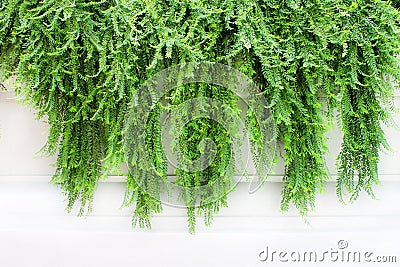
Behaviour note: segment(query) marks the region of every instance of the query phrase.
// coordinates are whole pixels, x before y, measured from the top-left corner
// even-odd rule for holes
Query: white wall
[[[93,213],[87,218],[76,217],[76,210],[71,214],[66,214],[63,194],[53,185],[48,183],[54,170],[50,165],[55,158],[43,158],[35,153],[45,144],[47,127],[45,123],[34,120],[34,112],[16,101],[12,92],[0,93],[0,266],[211,266],[271,266],[275,263],[259,261],[259,254],[268,245],[270,249],[307,251],[337,249],[339,240],[347,240],[349,251],[372,251],[376,255],[397,255],[397,264],[386,263],[387,266],[400,266],[400,247],[398,243],[400,236],[400,147],[399,132],[394,129],[387,129],[388,140],[395,151],[390,155],[382,154],[380,169],[381,186],[375,187],[379,201],[362,194],[355,204],[341,205],[335,194],[335,182],[328,182],[325,194],[317,196],[316,211],[310,214],[307,225],[294,208],[286,213],[279,213],[282,166],[276,168],[276,176],[255,194],[248,194],[248,183],[241,182],[235,191],[229,195],[228,208],[224,208],[215,218],[211,227],[204,227],[202,218],[198,218],[197,232],[194,236],[187,233],[185,210],[166,206],[163,213],[154,217],[152,231],[131,228],[131,208],[120,209],[124,192],[124,178],[112,177],[100,183],[94,202]],[[335,130],[330,133],[330,153],[327,157],[330,170],[335,175],[335,158],[340,148],[340,134]],[[325,266],[327,263],[315,265],[297,263],[292,266]],[[396,94],[396,105],[400,108],[400,93]],[[339,266],[353,266],[354,265],[335,262]],[[383,264],[369,263],[368,266],[380,266]],[[359,263],[354,266],[364,266]]]

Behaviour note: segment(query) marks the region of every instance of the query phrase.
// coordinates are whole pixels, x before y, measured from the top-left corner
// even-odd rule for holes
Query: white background
[[[131,229],[131,208],[120,208],[124,194],[124,178],[112,177],[100,183],[95,198],[92,214],[86,218],[76,217],[76,210],[69,215],[65,210],[64,197],[56,186],[49,184],[54,168],[49,165],[55,162],[54,158],[44,158],[37,154],[46,141],[47,129],[46,123],[34,120],[34,111],[16,101],[12,92],[0,93],[0,266],[276,266],[400,266],[399,230],[400,220],[400,132],[394,129],[386,129],[388,140],[394,151],[387,154],[382,154],[379,172],[382,184],[376,187],[377,201],[364,194],[354,204],[342,205],[336,197],[334,181],[328,182],[325,193],[317,197],[316,210],[310,214],[306,224],[294,208],[284,214],[280,212],[282,165],[275,167],[275,176],[262,188],[253,194],[248,194],[248,184],[242,181],[236,190],[229,195],[228,204],[214,219],[211,227],[205,227],[201,217],[197,221],[197,231],[195,235],[188,235],[185,210],[166,206],[162,214],[154,216],[152,223],[153,230]],[[319,264],[282,263],[259,260],[259,254],[268,247],[272,250],[293,252],[338,250],[338,240],[348,241],[347,251],[372,252],[376,255],[397,256],[397,264],[358,263],[354,264],[327,261]],[[330,170],[335,175],[335,157],[340,149],[341,135],[336,129],[329,133],[330,153],[326,156]],[[396,106],[400,108],[400,92],[396,97]]]

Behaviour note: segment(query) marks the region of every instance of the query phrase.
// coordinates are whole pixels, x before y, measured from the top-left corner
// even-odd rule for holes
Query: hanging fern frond
[[[335,83],[339,85],[341,98],[340,105],[340,110],[342,131],[344,135],[342,149],[338,158],[338,164],[339,174],[337,188],[338,195],[343,201],[344,190],[349,191],[351,201],[355,200],[362,190],[373,196],[373,185],[379,183],[378,172],[379,151],[383,148],[389,149],[382,127],[383,123],[390,125],[390,118],[393,113],[394,89],[399,80],[399,58],[395,56],[400,52],[399,32],[398,24],[399,12],[395,12],[387,3],[379,1],[357,1],[350,4],[345,3],[342,7],[343,13],[340,23],[344,34],[343,44],[339,44],[338,51],[342,51],[342,57],[338,57],[338,62],[335,74]],[[392,82],[390,76],[396,79]]]

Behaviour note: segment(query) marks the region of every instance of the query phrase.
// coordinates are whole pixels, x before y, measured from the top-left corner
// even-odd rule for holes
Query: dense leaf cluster
[[[78,200],[81,204],[81,213],[89,212],[98,179],[111,173],[117,173],[124,158],[122,135],[124,117],[128,104],[144,81],[162,69],[184,62],[203,61],[223,63],[238,69],[253,79],[261,89],[270,105],[278,132],[278,140],[283,144],[282,155],[285,164],[284,185],[282,193],[282,210],[287,210],[292,202],[304,216],[314,206],[315,193],[323,189],[325,181],[330,178],[323,158],[327,151],[325,134],[334,124],[333,110],[337,109],[340,114],[337,119],[343,133],[342,149],[338,158],[338,194],[342,199],[344,192],[349,192],[353,201],[363,189],[373,196],[373,185],[378,183],[377,166],[380,148],[387,147],[381,123],[390,123],[394,87],[400,82],[399,54],[400,46],[400,24],[399,1],[363,0],[203,0],[181,1],[151,0],[142,1],[130,0],[108,1],[0,0],[0,72],[2,80],[16,74],[20,83],[16,92],[37,108],[40,119],[45,116],[51,128],[46,148],[48,153],[58,155],[56,172],[53,178],[66,195],[69,210]],[[218,158],[210,167],[200,173],[187,173],[177,169],[177,183],[193,186],[216,182],[232,154],[226,132],[212,121],[201,120],[188,123],[177,144],[188,158],[197,158],[197,143],[204,138],[213,138],[220,147]],[[160,139],[161,132],[159,118],[163,109],[172,108],[189,99],[199,96],[216,98],[239,112],[236,99],[229,91],[216,86],[194,84],[180,87],[170,93],[167,106],[159,105],[153,111],[146,130],[146,138],[151,157],[158,171],[166,175],[166,160]],[[137,171],[128,176],[125,205],[136,205],[134,222],[147,227],[152,213],[162,211],[160,200],[149,195],[134,177],[143,175],[138,165]],[[220,206],[226,205],[226,197],[199,207],[199,213],[205,215],[207,223]],[[248,118],[253,147],[261,145],[257,125],[250,114]],[[191,203],[200,195],[183,196],[188,206],[189,223],[193,231],[195,210]],[[228,183],[235,173],[232,169],[226,178]]]

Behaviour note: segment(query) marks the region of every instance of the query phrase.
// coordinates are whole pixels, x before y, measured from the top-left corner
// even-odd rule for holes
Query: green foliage
[[[313,209],[316,193],[323,190],[325,181],[330,178],[323,156],[327,153],[325,133],[334,125],[334,109],[339,109],[338,121],[343,133],[342,149],[338,158],[339,174],[337,192],[340,198],[348,191],[353,201],[363,189],[373,196],[373,185],[378,183],[378,171],[379,149],[387,147],[381,123],[390,123],[390,115],[393,110],[393,89],[400,81],[400,65],[398,57],[400,46],[400,26],[399,1],[299,0],[261,0],[127,1],[112,1],[0,0],[0,73],[2,80],[16,74],[21,85],[16,91],[38,110],[38,118],[46,117],[50,127],[46,151],[50,154],[57,154],[57,170],[52,180],[66,193],[68,211],[77,201],[81,203],[80,214],[89,212],[98,180],[112,173],[119,173],[119,165],[125,161],[122,141],[123,123],[128,104],[142,83],[160,70],[183,62],[206,61],[223,63],[238,69],[253,79],[261,89],[270,106],[277,128],[277,136],[282,145],[282,156],[285,163],[284,187],[282,193],[282,210],[287,210],[292,203],[303,216]],[[186,157],[193,159],[199,157],[198,144],[203,138],[211,138],[218,146],[217,157],[207,169],[194,173],[176,170],[177,184],[189,187],[214,184],[212,191],[204,196],[194,190],[181,196],[187,206],[190,231],[194,230],[195,214],[204,215],[207,225],[220,207],[226,206],[226,195],[213,202],[207,201],[211,196],[218,195],[232,183],[235,169],[226,169],[226,163],[233,155],[227,132],[215,122],[203,119],[192,121],[185,126],[176,145]],[[167,170],[166,158],[160,137],[162,131],[159,118],[163,111],[175,108],[185,101],[200,96],[216,98],[238,113],[237,101],[232,92],[221,87],[202,84],[179,86],[166,97],[166,104],[156,104],[146,126],[146,143],[150,151],[149,155],[158,172],[166,179]],[[152,214],[162,212],[161,199],[156,197],[162,193],[156,184],[147,181],[148,173],[138,161],[128,177],[124,205],[135,205],[133,224],[149,228]],[[258,173],[263,174],[265,165],[262,152],[263,140],[250,110],[247,116],[252,151]],[[193,203],[200,198],[200,206],[196,207]],[[264,109],[264,103],[259,103],[257,108]]]
[[[331,109],[334,102],[334,87],[330,77],[330,63],[334,58],[328,46],[329,33],[331,29],[330,15],[333,11],[333,6],[326,2],[322,4],[314,4],[309,0],[307,4],[292,2],[285,3],[278,2],[261,5],[243,5],[239,12],[239,18],[242,38],[253,37],[248,40],[258,61],[257,72],[262,74],[260,80],[267,98],[271,103],[271,108],[279,129],[279,140],[283,141],[284,145],[285,174],[283,179],[284,183],[282,202],[282,209],[287,211],[289,203],[293,203],[299,210],[301,214],[306,214],[308,210],[313,208],[315,192],[323,189],[324,181],[330,178],[325,166],[324,156],[326,149],[324,133],[332,126],[332,114]],[[323,110],[319,94],[324,94],[328,97],[329,111]]]
[[[335,69],[335,83],[340,89],[340,106],[341,124],[344,135],[341,152],[338,158],[339,177],[337,187],[337,193],[342,198],[344,188],[351,193],[351,200],[356,199],[361,190],[365,190],[368,194],[373,195],[373,184],[378,184],[378,169],[379,151],[381,147],[389,148],[384,136],[381,122],[391,125],[390,115],[393,111],[393,88],[390,80],[392,76],[399,82],[399,61],[392,56],[400,53],[399,34],[398,24],[399,12],[389,12],[393,9],[383,2],[373,1],[361,1],[347,6],[343,11],[341,22],[341,28],[344,32],[345,42],[337,48],[342,55],[338,60]]]

